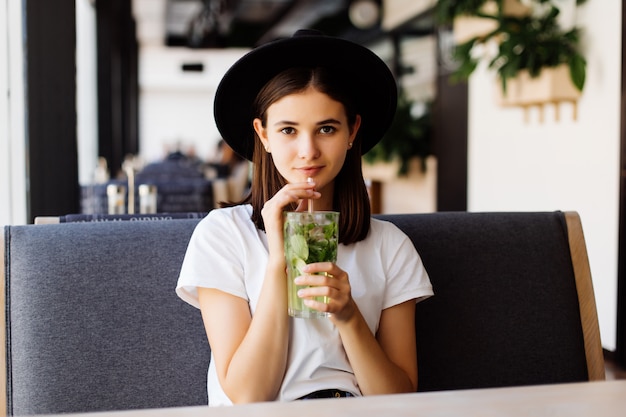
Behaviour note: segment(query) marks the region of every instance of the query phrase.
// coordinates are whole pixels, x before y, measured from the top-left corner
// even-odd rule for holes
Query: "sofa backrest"
[[[410,237],[417,249],[431,278],[435,295],[416,306],[416,336],[418,351],[418,391],[430,391],[573,382],[604,379],[604,365],[591,278],[580,218],[576,213],[543,212],[539,213],[441,213],[414,216],[396,215],[382,217],[395,223]]]
[[[6,227],[4,235],[6,322],[6,379],[6,409],[12,415],[41,414],[198,405],[206,403],[206,376],[210,353],[199,311],[179,300],[173,292],[187,244],[198,218],[150,222],[106,222]],[[571,217],[558,213],[440,213],[378,216],[395,223],[412,239],[430,275],[436,295],[417,305],[416,316],[420,391],[579,381],[603,378],[602,350],[587,258],[579,221],[573,233],[568,227]],[[578,245],[573,257],[570,244],[575,235]],[[573,258],[582,258],[583,277],[579,279],[580,266]]]

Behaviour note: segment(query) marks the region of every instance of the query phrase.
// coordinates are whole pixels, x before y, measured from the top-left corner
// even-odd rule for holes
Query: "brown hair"
[[[348,150],[344,164],[334,181],[333,210],[340,212],[339,229],[340,243],[349,244],[365,239],[369,231],[371,214],[369,197],[362,173],[361,143],[358,133],[352,147]],[[255,118],[259,118],[265,127],[267,119],[267,109],[276,101],[288,95],[300,92],[311,87],[342,103],[345,109],[349,125],[354,126],[357,114],[351,98],[355,96],[345,87],[350,84],[335,72],[322,68],[291,68],[280,73],[270,80],[260,91],[254,103],[253,112]],[[271,155],[265,151],[259,138],[255,135],[253,158],[253,171],[251,188],[249,194],[237,204],[249,203],[253,206],[252,220],[258,229],[265,230],[261,212],[265,202],[288,183],[275,167]],[[286,210],[296,210],[295,204]],[[221,206],[229,206],[235,204],[229,203]]]

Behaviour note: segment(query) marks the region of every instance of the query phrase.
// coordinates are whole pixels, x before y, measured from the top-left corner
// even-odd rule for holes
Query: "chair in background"
[[[140,213],[140,201],[139,188],[142,184],[156,187],[156,212],[161,213],[201,212],[213,209],[215,205],[214,197],[213,182],[205,178],[200,161],[186,156],[179,152],[172,152],[164,160],[149,164],[136,173],[129,167],[125,179],[113,179],[99,184],[81,185],[81,214],[109,214],[107,186],[124,186],[123,204],[125,213]]]

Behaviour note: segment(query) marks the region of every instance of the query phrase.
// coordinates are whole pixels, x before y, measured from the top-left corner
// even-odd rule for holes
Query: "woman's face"
[[[312,88],[302,92],[285,96],[268,107],[267,114],[267,123],[264,129],[260,119],[254,119],[254,127],[265,148],[272,154],[273,161],[278,171],[289,183],[306,182],[308,177],[312,178],[316,184],[316,188],[322,195],[322,199],[332,198],[332,188],[334,179],[341,169],[360,125],[360,119],[358,115],[354,127],[349,126],[345,110],[343,104]]]

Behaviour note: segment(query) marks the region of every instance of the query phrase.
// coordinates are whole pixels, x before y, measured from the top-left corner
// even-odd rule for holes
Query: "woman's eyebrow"
[[[277,121],[275,124],[274,122],[274,126],[283,125],[297,125],[300,123],[286,120],[282,120],[281,121]]]
[[[323,120],[317,123],[318,125],[333,124],[341,124],[341,122],[339,120],[330,118],[330,119]]]
[[[339,120],[332,118],[330,118],[317,122],[316,125],[339,124],[340,126],[341,122]],[[274,122],[274,126],[285,125],[299,125],[299,123],[294,121],[284,120],[282,120],[275,123]]]

